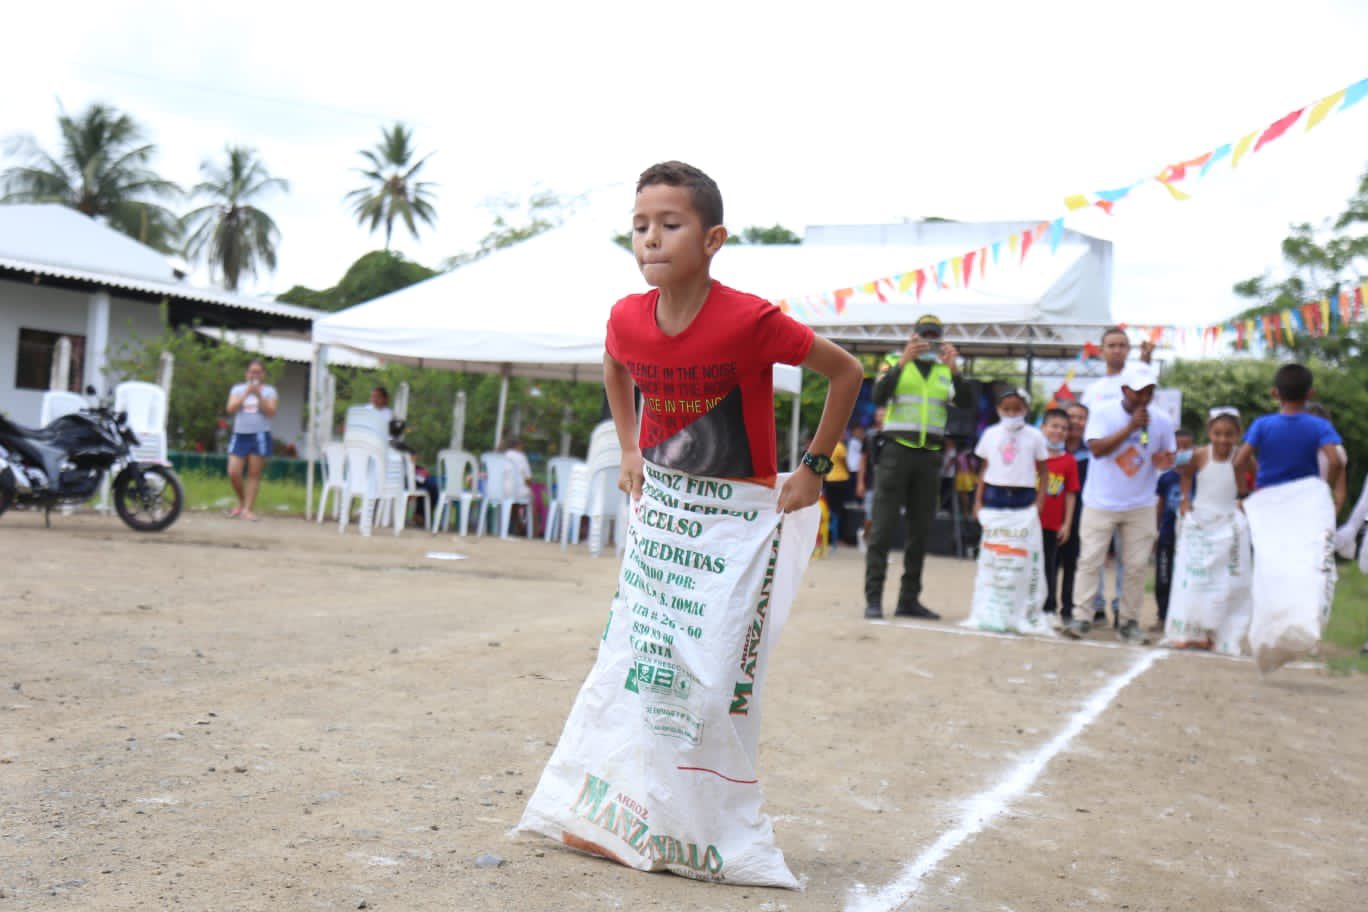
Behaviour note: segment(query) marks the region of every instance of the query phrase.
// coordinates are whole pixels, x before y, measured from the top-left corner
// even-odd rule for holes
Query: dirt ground
[[[595,652],[617,571],[616,561],[544,544],[382,532],[369,539],[285,518],[252,523],[191,514],[163,535],[139,535],[104,517],[4,515],[0,531],[0,909],[427,910],[764,910],[915,909],[1344,910],[1368,907],[1368,680],[1293,667],[1261,682],[1251,663],[1167,653],[1122,689],[1086,729],[1068,735],[1080,707],[1143,656],[1102,631],[1088,644],[971,635],[952,624],[967,614],[973,565],[933,558],[925,600],[948,615],[942,624],[868,623],[861,618],[862,559],[848,551],[814,562],[771,667],[760,759],[768,812],[803,892],[713,885],[627,870],[536,837],[510,837]],[[1058,748],[1022,791],[965,839],[943,840],[993,803],[1009,774],[1052,743]],[[917,870],[911,890],[879,893]],[[428,551],[462,552],[466,561],[431,560]],[[503,864],[476,864],[488,852]]]

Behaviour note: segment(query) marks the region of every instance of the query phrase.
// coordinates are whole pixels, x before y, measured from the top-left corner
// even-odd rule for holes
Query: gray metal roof
[[[101,287],[125,293],[119,296],[169,302],[172,322],[181,323],[198,319],[235,328],[290,329],[306,332],[323,311],[189,284],[178,279],[170,263],[158,252],[68,207],[57,205],[0,205],[0,278],[77,288]]]

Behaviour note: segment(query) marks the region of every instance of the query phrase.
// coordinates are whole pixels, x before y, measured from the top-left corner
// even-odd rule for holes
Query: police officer
[[[882,599],[890,546],[895,539],[901,511],[905,507],[907,528],[902,577],[895,616],[937,620],[940,615],[921,604],[922,572],[927,542],[937,507],[944,444],[951,403],[968,406],[968,384],[956,384],[958,353],[952,344],[943,342],[943,323],[933,315],[920,316],[909,340],[896,362],[874,383],[873,400],[876,406],[887,406],[883,430],[886,441],[879,456],[872,509],[873,519],[866,555],[865,593],[867,618],[882,618]]]

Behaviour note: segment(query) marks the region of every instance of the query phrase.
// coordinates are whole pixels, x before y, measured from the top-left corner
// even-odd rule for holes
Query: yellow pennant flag
[[[1321,315],[1321,335],[1329,334],[1331,323],[1331,305],[1328,298],[1323,298],[1319,303]]]
[[[904,295],[908,292],[915,278],[914,273],[910,272],[905,272],[897,277],[897,287],[899,294]]]
[[[1294,319],[1292,310],[1288,309],[1281,312],[1281,325],[1285,336],[1289,345],[1295,344],[1295,336],[1293,328],[1294,323]]]
[[[1014,258],[1016,256],[1019,244],[1019,234],[1011,234],[1008,242],[1010,255]]]
[[[1346,94],[1344,89],[1321,100],[1312,107],[1307,119],[1306,131],[1310,130],[1317,125],[1336,107],[1340,104]]]
[[[1064,202],[1069,211],[1074,211],[1085,208],[1090,205],[1088,198],[1085,194],[1077,194],[1066,197]]]
[[[1173,197],[1176,201],[1184,201],[1190,199],[1191,197],[1168,181],[1160,179],[1158,181]]]
[[[957,288],[962,284],[962,271],[963,257],[957,256],[952,258],[950,268],[954,279],[954,283]]]
[[[858,290],[863,294],[872,295],[876,293],[876,284],[873,282],[868,282],[858,286]]]
[[[1232,155],[1232,169],[1238,166],[1241,159],[1248,151],[1257,137],[1259,130],[1248,134],[1240,139],[1236,145]]]

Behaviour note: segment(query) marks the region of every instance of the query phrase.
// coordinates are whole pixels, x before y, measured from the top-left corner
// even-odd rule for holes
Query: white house
[[[71,339],[72,355],[67,388],[78,392],[91,384],[104,394],[120,378],[106,377],[109,354],[134,337],[157,336],[162,330],[160,307],[165,303],[168,318],[175,326],[194,322],[244,333],[271,332],[307,341],[317,310],[192,285],[182,280],[162,254],[74,210],[60,205],[0,205],[0,411],[24,426],[38,424],[43,392],[49,388],[54,350],[60,337]],[[281,377],[271,378],[281,393],[280,410],[273,424],[276,438],[286,444],[302,440],[308,367],[292,362]],[[229,385],[240,378],[224,377],[225,401]]]

